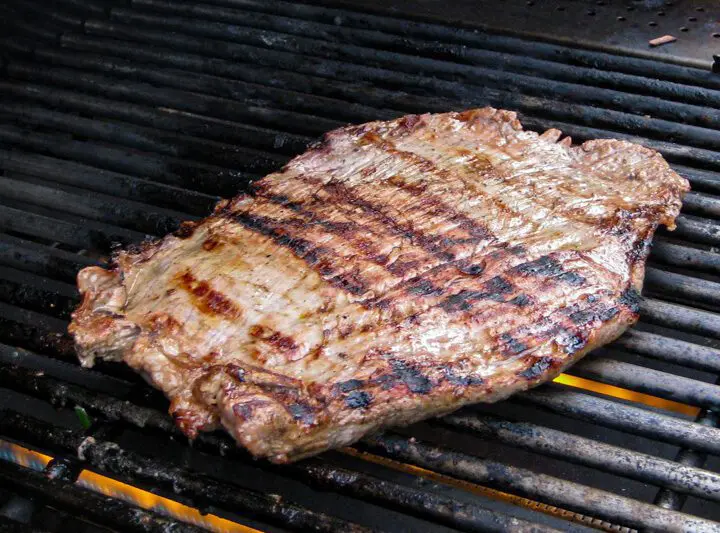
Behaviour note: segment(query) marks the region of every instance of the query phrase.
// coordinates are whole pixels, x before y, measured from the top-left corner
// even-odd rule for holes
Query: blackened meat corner
[[[75,313],[71,327],[82,363],[89,367],[98,358],[125,361],[168,395],[177,424],[190,436],[222,426],[255,455],[282,463],[348,444],[379,428],[409,423],[475,402],[491,402],[551,379],[590,350],[614,339],[637,320],[647,245],[659,223],[672,229],[687,185],[656,152],[621,140],[597,140],[574,146],[555,129],[539,134],[523,130],[514,113],[487,108],[456,113],[414,116],[344,128],[328,133],[321,143],[254,185],[253,193],[221,202],[213,215],[155,243],[117,254],[113,271],[90,267],[77,276],[84,303]]]

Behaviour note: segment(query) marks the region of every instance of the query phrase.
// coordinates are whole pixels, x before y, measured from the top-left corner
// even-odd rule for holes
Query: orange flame
[[[202,515],[198,510],[180,503],[84,469],[77,480],[79,485],[105,495],[122,500],[147,510],[202,527],[210,531],[221,533],[262,533],[257,530],[222,518],[215,515]],[[344,447],[343,452],[379,464],[490,497],[499,499],[573,521],[584,522],[585,518],[581,515],[496,490],[453,478],[414,466]],[[700,412],[699,408],[583,378],[562,374],[553,381],[562,384],[655,407],[660,409],[695,417]],[[0,459],[10,460],[25,467],[43,470],[52,457],[21,446],[0,440]],[[611,525],[602,523],[599,528],[609,530]]]
[[[203,515],[196,509],[180,503],[87,470],[83,470],[77,480],[78,485],[110,497],[122,500],[147,510],[195,525],[217,533],[262,533],[257,530],[222,518],[211,514]],[[52,458],[51,457],[15,444],[0,440],[0,459],[6,459],[35,470],[42,470]]]
[[[684,414],[695,418],[700,412],[699,408],[650,395],[633,391],[619,387],[605,384],[591,380],[565,374],[562,374],[553,381],[566,385],[606,395],[623,399],[669,411]]]

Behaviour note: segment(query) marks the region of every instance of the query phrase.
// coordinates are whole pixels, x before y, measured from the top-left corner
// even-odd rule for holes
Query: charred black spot
[[[246,371],[243,369],[239,367],[234,367],[234,366],[230,368],[230,369],[232,373],[232,377],[238,381],[240,383],[246,382],[245,381],[245,377]]]
[[[301,203],[292,201],[285,195],[281,195],[270,195],[267,197],[270,202],[278,204],[297,212],[302,210]]]
[[[448,367],[445,371],[445,377],[447,381],[454,385],[465,386],[469,386],[480,385],[484,383],[484,381],[481,377],[477,376],[469,375],[460,375],[456,373]]]
[[[397,381],[396,377],[392,375],[386,374],[380,376],[373,380],[374,383],[379,385],[384,390],[388,390],[394,387]]]
[[[428,280],[423,280],[419,279],[413,283],[407,290],[408,293],[417,295],[421,296],[438,295],[443,294],[443,289],[435,286],[433,283]]]
[[[507,294],[513,291],[513,286],[506,280],[500,276],[496,276],[487,281],[484,285],[488,292],[504,294]]]
[[[582,310],[571,313],[569,316],[570,320],[574,323],[578,325],[584,325],[592,321],[595,317],[595,312],[592,310]]]
[[[457,269],[466,274],[476,276],[481,274],[485,270],[485,266],[482,264],[472,264],[462,261],[456,265]]]
[[[503,295],[507,295],[513,291],[513,285],[501,276],[495,276],[486,282],[483,286],[486,291],[483,295],[483,297],[497,301],[504,301]]]
[[[372,396],[368,392],[362,391],[353,391],[347,396],[345,400],[345,404],[350,408],[354,409],[361,408],[367,408],[370,404],[372,400]]]
[[[637,290],[631,287],[624,291],[618,299],[618,303],[628,308],[631,312],[636,313],[640,312],[640,307],[641,297]]]
[[[562,330],[562,335],[555,339],[558,344],[564,347],[564,351],[569,354],[572,354],[580,350],[586,346],[587,340],[579,334],[568,330]]]
[[[556,276],[564,272],[560,264],[555,260],[546,255],[536,260],[519,265],[514,269],[517,273],[525,275],[540,276]]]
[[[314,222],[321,226],[325,229],[331,232],[339,234],[347,234],[351,232],[356,229],[356,224],[351,222],[331,221],[319,220]]]
[[[448,312],[465,311],[470,309],[471,305],[470,300],[477,299],[478,295],[482,295],[483,293],[475,291],[470,291],[464,290],[459,293],[450,296],[441,303],[439,306]]]
[[[532,379],[536,378],[541,375],[552,366],[553,359],[549,357],[542,357],[534,362],[529,368],[517,374],[527,379]]]
[[[531,298],[529,297],[525,294],[521,294],[508,301],[510,303],[519,307],[525,307],[531,304]]]
[[[411,392],[421,394],[428,394],[432,389],[432,385],[429,379],[425,376],[417,369],[408,365],[402,361],[395,360],[391,361],[391,366],[396,377],[406,385]]]
[[[297,402],[297,403],[290,404],[287,408],[288,411],[294,419],[305,424],[309,425],[315,423],[315,416],[313,411],[311,407],[306,404]]]
[[[609,307],[611,308],[606,308],[598,312],[598,318],[603,321],[609,320],[615,316],[620,312],[619,308],[615,307]]]
[[[570,272],[564,272],[557,277],[558,280],[573,286],[580,286],[584,284],[586,280],[583,276],[575,272],[568,271]]]
[[[358,389],[363,386],[363,381],[355,379],[350,380],[346,381],[336,384],[337,388],[342,392],[350,392]]]
[[[355,295],[361,295],[367,292],[367,288],[364,283],[351,273],[347,273],[345,274],[340,274],[328,280],[329,281],[340,288]]]
[[[509,334],[505,333],[500,336],[500,339],[510,353],[515,355],[520,353],[528,349],[528,346],[514,338]]]
[[[649,252],[652,239],[653,237],[649,236],[644,239],[640,239],[635,242],[630,250],[628,251],[627,256],[633,263],[637,261],[646,258]]]
[[[501,276],[497,276],[492,278],[483,284],[483,291],[472,291],[464,290],[445,299],[439,306],[448,312],[467,311],[472,307],[472,302],[484,299],[489,299],[500,302],[504,302],[504,296],[513,291],[513,286]]]

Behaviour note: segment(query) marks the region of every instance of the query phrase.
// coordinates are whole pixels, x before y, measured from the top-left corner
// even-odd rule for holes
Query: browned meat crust
[[[496,401],[552,378],[590,350],[614,339],[636,320],[648,245],[659,223],[672,229],[687,185],[656,152],[619,140],[595,140],[574,147],[555,129],[541,135],[523,130],[514,113],[487,108],[465,112],[416,116],[344,128],[328,133],[323,142],[257,183],[253,194],[220,203],[213,215],[155,243],[118,254],[112,272],[94,267],[81,271],[77,280],[84,299],[71,324],[82,363],[91,366],[96,357],[125,361],[168,395],[177,424],[189,437],[221,425],[254,454],[282,463],[352,442],[378,427],[403,424],[456,409],[466,403]]]

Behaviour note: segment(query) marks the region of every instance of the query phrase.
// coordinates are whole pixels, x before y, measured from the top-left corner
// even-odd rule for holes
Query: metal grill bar
[[[652,505],[621,497],[614,494],[512,466],[434,447],[416,440],[412,441],[395,434],[385,434],[364,440],[363,449],[458,478],[511,491],[537,500],[633,527],[666,530],[716,531],[716,523],[679,513],[671,513]]]
[[[703,303],[717,306],[720,305],[720,284],[715,282],[675,273],[665,271],[650,267],[646,269],[645,282],[650,289],[654,289],[665,297],[676,297],[697,303]]]
[[[88,258],[53,248],[46,247],[33,242],[0,233],[0,265],[6,266],[33,273],[42,275],[52,279],[68,282],[74,281],[77,271],[81,268],[96,263]]]
[[[682,508],[687,498],[686,494],[681,493],[666,489],[661,489],[655,499],[654,504],[666,509],[673,510],[678,510]],[[697,467],[702,467],[707,458],[707,454],[687,449],[681,449],[675,458],[675,462],[686,466]],[[720,419],[716,413],[712,412],[705,412],[697,419],[697,423],[713,427],[717,427],[720,423]]]
[[[281,525],[294,530],[326,532],[342,531],[359,532],[370,531],[363,527],[302,508],[288,501],[280,502],[276,496],[254,492],[237,486],[226,486],[206,477],[189,473],[159,458],[145,458],[122,449],[115,443],[87,437],[69,430],[54,428],[37,420],[8,412],[0,421],[0,426],[5,434],[40,447],[51,447],[80,455],[88,465],[99,470],[131,481],[148,483],[156,487],[162,487],[182,497],[188,497],[197,502],[209,502]]]
[[[566,458],[594,466],[600,465],[622,475],[670,487],[715,500],[720,500],[720,476],[706,471],[667,469],[673,463],[642,454],[575,437],[545,428],[532,427],[534,435],[531,439],[528,435],[530,426],[507,423],[499,429],[513,428],[514,436],[503,440],[514,445],[524,445],[542,453],[559,454],[564,449]],[[13,369],[0,369],[0,384],[34,395],[60,405],[70,404],[82,406],[92,413],[98,412],[110,420],[122,420],[144,428],[154,428],[175,434],[179,433],[169,418],[151,409],[134,408],[130,410],[125,402],[86,391],[82,388],[70,385],[65,385],[50,378],[17,368]],[[492,418],[485,428],[478,422],[468,422],[475,419],[460,415],[451,415],[442,420],[451,425],[458,426],[470,425],[474,430],[487,432],[489,428],[498,434],[498,426],[492,427]],[[558,500],[555,491],[545,491],[545,484],[539,484],[535,490],[543,495],[541,500],[556,505],[567,505],[567,500]],[[501,471],[494,474],[495,483],[511,483]],[[200,446],[208,440],[204,437],[200,437]],[[303,465],[289,468],[303,470]],[[625,504],[631,507],[635,505],[631,500]],[[448,454],[448,450],[443,450],[444,457]],[[557,479],[558,483],[569,483]],[[716,441],[720,444],[720,438],[716,437]],[[593,494],[593,489],[585,489]],[[715,431],[720,437],[720,430]]]
[[[645,82],[633,76],[618,74],[617,69],[610,73],[594,68],[586,68],[529,57],[526,51],[513,50],[513,54],[495,51],[481,45],[491,35],[479,35],[453,28],[453,33],[445,32],[440,40],[438,31],[422,31],[424,24],[413,24],[412,35],[405,31],[402,39],[393,34],[403,22],[398,20],[394,26],[386,18],[370,17],[376,25],[365,20],[358,20],[362,15],[340,11],[334,16],[330,16],[326,8],[319,9],[304,5],[299,6],[281,2],[208,2],[212,4],[225,4],[229,7],[241,7],[244,11],[201,4],[188,5],[183,3],[147,0],[133,2],[133,6],[140,6],[155,11],[169,11],[179,15],[204,18],[255,26],[291,34],[318,35],[332,41],[400,51],[417,56],[452,60],[457,62],[503,69],[511,72],[580,83],[597,87],[616,88],[632,92],[657,94],[669,99],[677,99],[680,93],[683,101],[704,105],[708,102],[713,102],[716,95],[699,88],[667,83],[662,84],[649,80]],[[249,16],[247,10],[276,14],[284,17]],[[469,34],[469,42],[457,43]],[[710,99],[701,99],[706,92]]]
[[[175,187],[131,176],[55,158],[34,154],[30,154],[17,151],[0,150],[0,168],[6,171],[20,173],[89,190],[93,190],[122,198],[141,198],[159,208],[168,208],[185,213],[184,218],[191,214],[196,216],[208,213],[219,197]]]
[[[584,377],[600,380],[605,383],[625,387],[629,387],[633,390],[684,403],[715,409],[720,408],[720,387],[715,385],[648,368],[609,359],[602,359],[595,357],[590,357],[580,362],[571,369],[570,373]]]
[[[637,114],[646,114],[711,127],[714,119],[707,117],[706,106],[720,107],[720,97],[713,91],[675,86],[661,85],[663,96],[675,89],[675,99],[686,92],[693,93],[679,103],[651,97],[653,86],[646,84],[642,96],[626,92],[618,92],[608,87],[608,74],[585,68],[579,71],[565,65],[543,62],[540,76],[533,76],[527,58],[509,58],[496,53],[450,45],[442,46],[442,54],[435,53],[439,47],[437,43],[410,38],[400,39],[375,31],[361,30],[316,22],[260,15],[211,5],[149,0],[132,2],[134,9],[114,8],[110,13],[111,20],[132,24],[164,27],[266,47],[269,40],[278,35],[294,34],[291,50],[304,53],[321,48],[323,57],[352,57],[352,61],[375,65],[403,63],[396,69],[408,72],[429,71],[457,79],[461,75],[465,82],[482,79],[484,87],[510,88],[526,94],[541,96],[553,93],[559,97],[614,109],[628,109]],[[586,73],[590,79],[582,78],[583,84],[566,83],[563,77],[576,82]],[[137,7],[148,8],[163,15],[139,12]],[[624,76],[623,81],[632,79],[635,89],[640,89],[639,80]],[[283,43],[273,45],[273,49],[290,49]],[[707,97],[703,101],[696,98],[698,90]],[[703,106],[694,108],[687,104],[693,100]],[[555,77],[559,70],[566,76]]]
[[[102,496],[86,489],[82,489],[73,483],[59,479],[50,479],[39,472],[0,460],[0,479],[7,486],[17,487],[42,501],[69,511],[76,516],[110,527],[119,528],[123,531],[131,531],[143,533],[165,533],[170,530],[179,533],[200,533],[205,530],[186,524],[178,523],[151,512],[142,510],[113,498]],[[27,531],[38,531],[28,527]]]
[[[716,274],[720,272],[720,257],[715,253],[706,250],[679,245],[674,243],[666,242],[660,238],[656,238],[653,245],[651,253],[651,257],[662,263],[670,265],[691,268]]]
[[[400,72],[414,63],[416,59],[392,53],[392,62],[380,64],[384,67],[391,65],[392,69],[353,64],[354,74],[383,87],[412,87],[427,94],[441,94],[465,105],[471,105],[480,98],[493,105],[513,108],[531,114],[538,114],[560,120],[571,117],[574,121],[597,127],[611,126],[615,129],[633,129],[649,136],[664,139],[671,135],[674,139],[700,147],[713,149],[718,146],[715,131],[693,126],[686,126],[665,120],[640,117],[626,113],[571,103],[561,103],[536,96],[519,95],[496,88],[489,88],[485,85],[472,85],[473,79],[463,79],[461,83]],[[286,54],[316,55],[323,58],[322,69],[294,58],[294,68],[289,64],[290,69],[310,74],[346,79],[347,62],[355,62],[361,50],[338,48],[336,57],[324,43],[321,49],[317,49],[310,44],[306,47],[300,46],[301,39],[293,39],[291,44],[279,34],[268,34],[251,41],[251,46],[263,46],[263,38],[272,39],[276,44],[271,54],[278,54],[275,49],[284,50]],[[165,45],[169,43],[187,50],[190,39],[184,34],[181,40],[170,32],[137,27],[138,20],[126,20],[124,25],[92,20],[85,24],[86,31],[99,34]],[[225,24],[204,25],[197,21],[179,21],[169,17],[158,17],[152,27],[158,26],[204,36],[234,39],[248,39],[252,32],[238,29],[231,32]],[[219,41],[225,53],[220,56],[237,60],[248,53],[248,45]],[[437,72],[436,65],[418,65],[413,69],[430,68]],[[252,51],[257,55],[266,55],[266,51],[260,47]],[[484,82],[487,75],[492,81],[494,71],[490,71],[479,78]],[[335,69],[332,74],[325,72],[331,64]],[[196,39],[206,46],[208,39]],[[498,88],[507,80],[497,80]],[[373,51],[372,57],[376,58],[381,53]],[[209,25],[218,31],[209,30]]]
[[[338,8],[338,3],[331,0],[315,0],[301,4],[272,0],[265,2],[261,0],[210,0],[215,4],[318,21],[363,29],[369,29],[407,37],[417,37],[442,43],[455,43],[468,46],[516,54],[521,56],[545,59],[549,61],[613,72],[626,73],[643,77],[720,89],[720,82],[710,73],[702,69],[692,68],[638,58],[543,42],[499,34],[491,30],[477,31],[476,27],[464,29],[461,21],[454,21],[452,25],[431,23],[404,13],[400,15],[384,9],[381,16],[368,13],[373,10],[368,4],[352,6],[352,10]]]
[[[208,138],[232,143],[237,145],[292,154],[302,152],[312,138],[279,131],[275,131],[249,125],[180,112],[176,110],[145,106],[82,94],[44,85],[12,83],[0,81],[0,91],[10,96],[43,103],[57,108],[75,111],[95,116],[121,120],[142,125],[151,125],[156,128],[173,132],[181,131],[186,135]]]
[[[650,298],[646,298],[641,304],[641,312],[643,320],[664,326],[708,336],[716,339],[720,338],[720,315],[687,307]]]
[[[366,531],[366,529],[320,514],[308,512],[286,501],[281,503],[271,495],[257,495],[236,486],[229,490],[213,480],[195,475],[191,476],[163,461],[143,457],[120,448],[114,443],[86,437],[70,430],[54,430],[51,439],[43,439],[42,435],[51,427],[39,421],[9,413],[0,422],[0,427],[9,434],[40,446],[59,448],[71,453],[78,453],[89,466],[114,475],[151,482],[155,486],[167,486],[180,496],[193,498],[194,502],[207,501],[279,523],[292,529],[319,531],[337,531],[337,527],[349,528],[342,531]],[[398,507],[407,512],[430,518],[465,531],[506,531],[511,527],[513,531],[526,532],[535,531],[538,525],[490,511],[479,506],[455,501],[341,468],[331,467],[318,461],[312,460],[301,465],[293,465],[286,468],[286,474],[298,475],[305,481],[316,487],[347,493],[391,508]],[[547,531],[557,531],[549,527]]]
[[[185,159],[189,155],[195,160],[229,168],[236,168],[255,173],[266,173],[280,166],[285,162],[287,158],[279,158],[267,153],[257,152],[250,148],[239,151],[232,145],[165,132],[160,134],[151,129],[116,122],[91,120],[64,113],[55,112],[42,108],[13,103],[2,103],[0,107],[0,117],[15,123],[20,122],[31,126],[52,128],[88,138],[107,141],[143,150]]]
[[[473,431],[484,438],[491,438],[507,444],[554,457],[561,458],[635,479],[714,501],[720,501],[720,475],[697,468],[680,465],[674,462],[589,439],[580,437],[531,423],[512,422],[484,414],[469,413],[467,414],[452,414],[440,419],[442,423],[454,428]]]
[[[549,387],[542,389],[529,391],[515,395],[517,399],[546,409],[554,413],[642,436],[718,455],[720,451],[720,430],[625,404],[573,391]]]
[[[458,102],[447,101],[436,96],[430,97],[419,96],[410,98],[404,105],[400,106],[408,97],[391,91],[374,88],[372,91],[365,90],[361,92],[364,101],[371,102],[375,106],[389,105],[386,99],[393,95],[393,106],[400,110],[410,111],[420,108],[431,110],[442,110],[457,106]],[[720,169],[720,161],[715,153],[691,147],[684,147],[680,152],[676,145],[628,136],[614,132],[610,135],[622,138],[626,137],[659,149],[666,157],[714,166]],[[130,57],[144,59],[150,52],[147,47],[135,46],[125,42],[101,40],[97,51],[123,54],[131,53]],[[609,132],[590,128],[586,128],[572,124],[560,124],[564,131],[577,137],[584,138],[594,138],[607,136]],[[53,61],[59,61],[63,64],[68,61],[77,65],[78,59],[67,60],[67,53],[64,58],[61,53],[43,50],[37,52],[40,56]],[[172,61],[173,56],[177,55],[175,51],[164,49],[154,57],[159,61]],[[281,61],[282,57],[277,59],[281,62],[274,62],[275,66],[292,69],[294,65],[303,63],[297,57],[295,61]],[[64,37],[68,46],[73,46],[73,40],[79,39],[86,44],[89,38],[82,36],[69,36]],[[461,103],[461,105],[473,105],[479,96],[476,90],[473,101]],[[182,48],[184,43],[188,43],[190,38],[184,38],[177,43],[172,43]],[[251,51],[244,50],[238,59],[247,59]],[[542,125],[536,125],[527,117],[523,120],[529,124],[542,129]],[[352,82],[353,78],[349,75],[344,75],[343,81]],[[268,51],[273,57],[281,52]],[[378,103],[376,95],[381,95],[383,100]],[[272,79],[277,81],[279,75],[275,74]],[[374,114],[374,117],[382,116],[382,112]],[[214,60],[209,64],[216,65],[218,61]],[[139,98],[131,93],[130,98]],[[197,40],[201,44],[207,40]],[[328,84],[332,84],[331,80],[326,80]],[[204,59],[203,65],[209,63]],[[212,50],[207,52],[212,56]],[[250,59],[256,59],[251,54]],[[136,88],[136,92],[142,89]]]
[[[687,270],[719,274],[720,256],[708,247],[719,243],[720,183],[717,126],[718,78],[695,69],[440,26],[311,5],[259,0],[209,0],[208,4],[189,4],[164,0],[135,0],[122,9],[95,2],[92,21],[79,0],[60,0],[58,16],[33,33],[50,41],[8,39],[6,72],[13,80],[0,81],[1,107],[0,148],[0,194],[6,207],[0,217],[0,270],[0,360],[42,369],[44,356],[74,361],[65,321],[76,297],[71,285],[75,269],[93,260],[65,251],[86,249],[104,257],[112,240],[130,242],[167,231],[180,220],[205,214],[219,195],[233,195],[248,182],[302,149],[316,135],[350,120],[354,122],[492,103],[521,109],[524,125],[539,130],[555,125],[577,140],[609,136],[643,143],[662,152],[693,184],[675,233],[656,237],[646,287],[654,297],[643,302],[643,319],[667,328],[663,334],[632,331],[616,344],[618,348],[703,371],[718,372],[717,348],[669,337],[681,331],[720,339],[720,323],[714,313],[663,301],[667,299],[718,309],[718,285]],[[513,400],[588,422],[684,447],[674,462],[533,424],[459,414],[444,421],[459,428],[464,423],[503,444],[601,469],[606,461],[615,474],[667,487],[657,501],[679,510],[687,494],[717,501],[717,475],[698,467],[703,453],[720,454],[720,429],[578,392],[552,387],[519,395]],[[638,527],[674,527],[699,530],[710,523],[677,513],[650,515],[659,508],[589,488],[390,435],[392,447],[370,444],[386,456],[405,458],[465,479],[480,480],[554,504]],[[0,385],[58,405],[83,405],[102,420],[177,436],[158,394],[146,396],[139,379],[124,368],[100,366],[101,373],[83,371],[46,358],[48,368],[62,364],[62,378],[16,369],[0,368]],[[463,530],[480,530],[496,518],[504,528],[520,524],[470,503],[452,507],[449,499],[316,460],[287,468],[262,467],[312,485]],[[576,368],[579,375],[699,406],[718,407],[718,386],[595,356]],[[209,435],[195,441],[199,449],[247,460],[228,439]],[[115,376],[114,393],[95,393],[89,384]],[[43,11],[40,1],[22,8],[31,20]],[[680,267],[683,274],[662,270],[660,264]],[[43,357],[19,350],[15,346],[43,353]],[[58,241],[65,250],[45,246]]]
[[[710,372],[720,372],[720,350],[708,347],[639,330],[631,330],[615,342],[614,346],[629,350],[633,352],[680,365]]]

